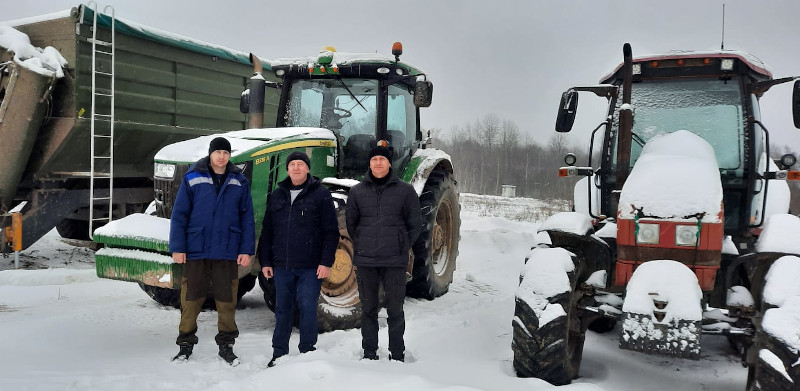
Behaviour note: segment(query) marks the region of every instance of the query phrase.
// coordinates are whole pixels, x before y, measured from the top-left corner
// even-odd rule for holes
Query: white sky
[[[332,45],[340,51],[389,53],[393,41],[403,41],[405,53],[403,59],[425,70],[435,83],[434,106],[423,110],[423,127],[448,131],[455,125],[462,126],[490,113],[516,123],[523,133],[544,144],[552,136],[557,104],[561,93],[570,86],[594,84],[621,61],[622,43],[631,42],[634,56],[680,49],[719,49],[722,32],[722,3],[726,3],[725,48],[749,51],[763,60],[777,77],[800,75],[800,54],[790,42],[800,34],[800,25],[794,20],[800,12],[800,2],[792,0],[753,1],[736,0],[649,2],[580,0],[560,2],[446,0],[442,1],[409,0],[400,2],[356,0],[338,3],[316,0],[289,2],[186,0],[177,1],[127,0],[113,2],[118,17],[268,58],[316,55],[322,46]],[[775,87],[762,100],[764,120],[776,142],[800,148],[800,131],[792,126],[790,107],[791,84]],[[59,11],[77,5],[75,1],[58,0],[16,1],[14,7],[4,7],[1,19],[8,20]],[[603,100],[587,95],[581,99],[581,110],[570,140],[585,144],[590,130],[603,118],[597,106]],[[100,2],[101,9],[110,2]]]

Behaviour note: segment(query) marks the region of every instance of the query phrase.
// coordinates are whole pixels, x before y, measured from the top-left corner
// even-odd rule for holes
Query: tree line
[[[553,132],[553,136],[546,140],[534,140],[528,135],[522,135],[518,126],[512,121],[500,119],[497,115],[489,114],[463,126],[455,126],[446,132],[435,130],[431,132],[436,147],[442,149],[450,155],[456,168],[460,192],[494,195],[502,195],[503,184],[516,186],[516,196],[543,199],[561,199],[572,200],[574,184],[578,178],[558,178],[558,168],[565,166],[564,157],[569,151],[578,155],[578,164],[585,164],[587,151],[568,144],[566,135]]]

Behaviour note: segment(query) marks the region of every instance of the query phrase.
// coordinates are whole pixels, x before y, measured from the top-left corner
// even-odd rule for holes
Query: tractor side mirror
[[[800,80],[796,80],[794,84],[793,92],[792,97],[792,110],[794,125],[795,127],[800,129]]]
[[[417,81],[415,85],[414,92],[414,103],[416,107],[429,107],[432,102],[433,84],[429,81]]]
[[[570,131],[574,123],[578,102],[578,93],[575,89],[570,89],[565,92],[562,95],[557,116],[555,128],[556,132],[565,133]]]

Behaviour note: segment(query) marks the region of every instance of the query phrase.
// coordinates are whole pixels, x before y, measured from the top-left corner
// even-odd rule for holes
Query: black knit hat
[[[231,146],[230,142],[226,139],[222,137],[216,137],[210,142],[208,154],[211,155],[215,151],[219,150],[223,150],[231,152]]]
[[[294,151],[289,154],[286,160],[286,167],[288,171],[288,169],[289,163],[294,160],[302,160],[307,166],[310,170],[310,161],[308,156],[303,152],[298,151]]]
[[[369,159],[372,159],[372,157],[377,156],[382,156],[384,157],[391,162],[391,152],[387,147],[381,146],[377,146],[373,148],[372,148],[369,153]]]

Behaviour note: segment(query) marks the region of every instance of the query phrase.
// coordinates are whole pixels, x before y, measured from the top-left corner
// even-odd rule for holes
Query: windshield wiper
[[[362,108],[365,112],[369,111],[363,106],[359,100],[354,94],[340,78],[335,79],[343,86],[353,99],[354,100],[358,103],[358,105],[362,107]]]

